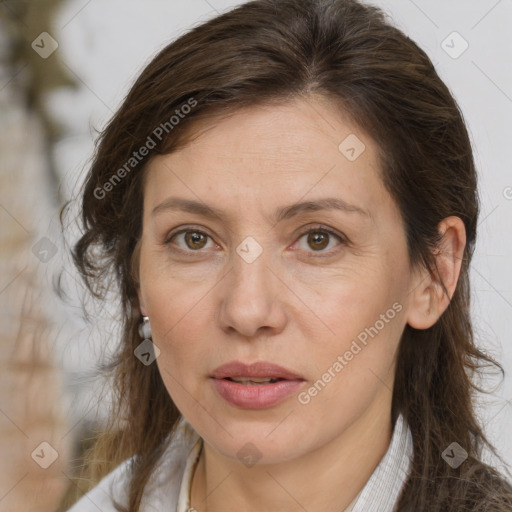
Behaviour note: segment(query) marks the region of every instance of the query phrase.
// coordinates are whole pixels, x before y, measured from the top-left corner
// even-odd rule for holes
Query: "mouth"
[[[270,384],[288,379],[276,378],[258,378],[254,377],[250,378],[238,377],[228,377],[224,379],[229,381],[234,382],[245,385],[255,385]]]
[[[210,377],[218,394],[231,405],[243,409],[262,409],[271,407],[280,403],[300,389],[306,381],[303,377],[283,367],[267,362],[257,362],[249,365],[239,362],[231,362],[216,369]]]
[[[266,361],[261,361],[250,364],[246,364],[238,361],[233,361],[219,367],[212,372],[211,377],[218,379],[230,379],[237,382],[252,382],[258,384],[262,383],[264,384],[270,381],[287,380],[304,380],[302,376],[283,367]]]

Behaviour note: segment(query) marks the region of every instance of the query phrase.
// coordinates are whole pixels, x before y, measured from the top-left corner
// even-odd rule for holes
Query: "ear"
[[[415,273],[411,295],[407,321],[410,326],[417,329],[426,329],[434,325],[448,306],[455,291],[460,272],[466,241],[466,235],[463,221],[458,217],[452,216],[444,219],[440,222],[438,229],[442,237],[438,247],[434,252],[437,272],[429,272],[425,267]]]

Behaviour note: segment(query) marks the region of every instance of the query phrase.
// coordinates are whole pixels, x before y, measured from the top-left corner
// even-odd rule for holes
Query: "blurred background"
[[[0,0],[0,324],[0,512],[66,510],[80,492],[79,469],[92,430],[100,428],[108,411],[109,391],[98,376],[98,362],[107,355],[119,338],[119,317],[114,305],[104,308],[88,302],[69,256],[69,245],[77,236],[75,220],[78,211],[76,201],[65,221],[66,237],[60,232],[59,211],[65,201],[75,199],[92,154],[94,140],[121,102],[135,78],[156,52],[188,29],[242,2],[215,0]],[[397,25],[426,51],[457,100],[466,119],[473,141],[479,174],[482,203],[479,238],[472,270],[474,320],[478,342],[502,363],[507,373],[504,383],[493,377],[483,383],[494,391],[479,401],[479,412],[489,436],[509,466],[512,462],[512,341],[510,337],[512,322],[512,179],[510,149],[512,110],[511,26],[512,2],[507,0],[376,0],[370,2],[385,9]],[[63,294],[55,293],[59,275]],[[84,299],[90,316],[84,314]]]

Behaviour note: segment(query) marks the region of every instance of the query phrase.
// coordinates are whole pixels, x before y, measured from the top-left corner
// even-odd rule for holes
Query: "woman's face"
[[[187,147],[172,154],[154,157],[148,165],[144,196],[143,231],[140,258],[140,299],[142,311],[149,316],[153,340],[160,350],[157,363],[168,392],[181,412],[198,432],[218,453],[231,458],[250,456],[271,463],[293,459],[336,441],[346,432],[360,432],[377,417],[390,417],[395,359],[400,338],[412,306],[407,296],[413,287],[413,274],[409,264],[404,230],[399,211],[381,181],[374,143],[355,126],[343,120],[325,100],[313,98],[279,106],[244,109],[227,119],[202,121],[198,128],[209,128]],[[258,370],[232,367],[221,373],[216,369],[232,361],[248,365],[265,362]],[[283,377],[276,383],[247,382],[238,377]],[[291,373],[286,375],[270,365],[278,365]]]

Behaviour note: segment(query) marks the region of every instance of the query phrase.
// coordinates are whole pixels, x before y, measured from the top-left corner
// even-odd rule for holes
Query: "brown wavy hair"
[[[377,143],[383,182],[402,213],[411,263],[436,271],[433,254],[439,242],[438,223],[452,214],[463,219],[467,240],[459,280],[448,308],[430,329],[416,330],[407,325],[400,341],[392,403],[392,422],[402,413],[412,431],[414,450],[413,467],[400,498],[396,511],[512,511],[512,487],[496,469],[481,460],[485,448],[504,462],[486,438],[474,410],[475,392],[485,392],[474,382],[487,366],[504,373],[502,366],[475,344],[470,313],[469,265],[474,250],[479,206],[476,171],[470,139],[461,111],[424,51],[389,21],[381,9],[352,0],[254,0],[195,27],[161,50],[140,74],[121,106],[97,139],[96,150],[81,193],[81,235],[71,254],[91,294],[102,301],[115,288],[123,311],[123,331],[116,355],[103,366],[115,390],[115,403],[108,426],[101,431],[87,460],[89,487],[124,460],[132,456],[128,510],[119,505],[118,511],[138,512],[145,484],[170,440],[180,414],[164,386],[156,364],[145,367],[132,355],[140,340],[138,328],[141,319],[137,293],[137,256],[142,227],[143,182],[145,165],[153,155],[169,153],[185,145],[194,133],[194,121],[212,116],[225,116],[247,106],[280,103],[317,94],[327,99]],[[468,452],[468,459],[455,470],[440,455],[455,440]],[[145,157],[139,150],[150,138],[156,143]],[[172,115],[179,116],[179,122],[169,125]]]

